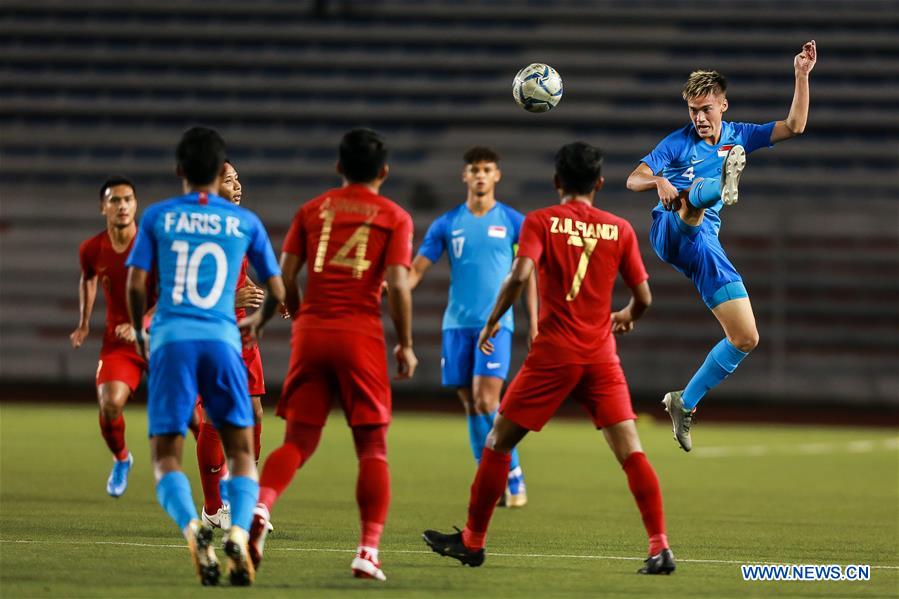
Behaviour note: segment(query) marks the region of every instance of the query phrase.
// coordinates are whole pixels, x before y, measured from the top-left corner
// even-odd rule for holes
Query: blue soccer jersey
[[[493,208],[481,217],[474,216],[464,203],[435,220],[426,233],[419,254],[435,264],[446,250],[451,268],[451,279],[448,304],[443,319],[442,329],[471,328],[483,328],[492,310],[502,282],[510,270],[524,217],[521,213],[498,201]],[[511,309],[501,317],[500,324],[510,331],[514,330],[513,314]]]
[[[234,305],[237,281],[244,255],[248,257],[260,279],[264,281],[281,273],[266,231],[256,214],[217,196],[194,192],[154,204],[144,212],[133,249],[127,261],[127,265],[150,271],[154,265],[158,265],[160,297],[151,327],[150,346],[151,352],[162,345],[177,341],[224,341],[240,352],[241,340],[236,322]]]
[[[649,154],[642,158],[641,162],[647,164],[655,175],[665,177],[678,191],[688,189],[696,178],[720,178],[723,160],[730,148],[735,145],[742,145],[748,154],[762,147],[771,147],[771,136],[775,123],[771,122],[763,125],[740,123],[721,122],[721,133],[718,144],[710,145],[698,136],[693,125],[689,124],[665,137]],[[720,210],[724,203],[720,201],[705,210],[705,219],[709,220],[716,235],[720,227]],[[660,201],[655,210],[665,210]]]

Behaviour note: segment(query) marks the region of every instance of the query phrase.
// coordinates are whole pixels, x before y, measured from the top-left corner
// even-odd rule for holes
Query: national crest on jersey
[[[159,299],[151,330],[151,349],[172,341],[201,340],[216,340],[228,342],[239,351],[241,344],[235,316],[235,292],[245,254],[263,281],[280,273],[265,229],[255,214],[217,196],[200,193],[191,193],[152,205],[144,215],[128,265],[147,270],[155,263],[159,267]]]
[[[436,219],[425,235],[419,254],[436,263],[443,253],[447,253],[451,269],[451,279],[448,304],[444,316],[442,328],[446,329],[483,327],[491,311],[503,280],[509,271],[514,257],[514,248],[517,243],[523,216],[507,205],[498,202],[483,216],[475,216],[464,203]],[[515,327],[511,308],[500,320],[500,324],[511,331]]]

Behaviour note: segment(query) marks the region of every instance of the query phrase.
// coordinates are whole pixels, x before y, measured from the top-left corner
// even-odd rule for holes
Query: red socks
[[[353,434],[356,451],[359,462],[359,467],[356,490],[356,497],[360,512],[361,527],[360,546],[378,548],[388,511],[391,497],[390,486],[390,476],[386,453],[386,425],[353,427]]]
[[[644,524],[650,539],[649,554],[655,555],[668,546],[664,518],[662,496],[657,476],[654,470],[643,452],[633,452],[625,461],[622,466],[628,478],[628,484],[641,513]]]
[[[125,426],[124,415],[119,415],[115,420],[107,420],[102,412],[99,413],[99,422],[101,433],[108,447],[113,454],[116,460],[121,461],[127,459],[129,453],[127,447],[125,439]]]
[[[485,447],[478,468],[471,490],[467,524],[462,534],[463,545],[471,549],[482,549],[485,545],[486,534],[489,523],[497,503],[505,491],[511,458],[511,454],[501,453]]]
[[[259,503],[265,505],[270,512],[278,498],[288,487],[297,470],[311,457],[318,445],[321,435],[322,427],[287,421],[284,444],[270,454],[265,461],[260,477]]]
[[[189,422],[188,427],[196,440],[199,440],[202,424],[204,421],[201,404],[199,401],[195,404],[193,416]]]
[[[213,425],[205,421],[200,427],[196,450],[204,499],[204,506],[207,514],[213,514],[222,507],[222,502],[219,485],[222,478],[227,472],[225,464],[225,458],[219,434]]]

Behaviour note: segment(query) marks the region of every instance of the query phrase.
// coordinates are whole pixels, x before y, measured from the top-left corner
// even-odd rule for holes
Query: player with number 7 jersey
[[[652,302],[647,277],[632,226],[624,219],[592,206],[596,193],[602,186],[602,151],[581,141],[563,146],[556,155],[555,185],[560,197],[560,204],[528,213],[521,228],[518,252],[478,341],[481,350],[490,355],[494,349],[492,339],[502,314],[517,300],[536,267],[541,302],[537,336],[522,367],[507,390],[488,437],[470,493],[467,524],[463,531],[448,534],[426,529],[422,538],[435,552],[474,567],[484,564],[487,530],[496,504],[504,490],[513,448],[531,431],[540,431],[567,397],[577,400],[603,435],[625,472],[649,538],[648,557],[640,574],[670,574],[676,567],[667,541],[661,493],[657,477],[641,447],[627,384],[612,335],[630,332]],[[631,291],[631,300],[624,309],[612,312],[612,289],[619,273]]]

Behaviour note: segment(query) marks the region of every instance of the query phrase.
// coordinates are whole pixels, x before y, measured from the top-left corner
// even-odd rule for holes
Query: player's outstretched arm
[[[408,269],[402,265],[389,265],[386,270],[388,310],[395,327],[398,343],[394,350],[394,355],[397,361],[398,371],[394,378],[399,380],[410,379],[414,374],[418,361],[413,351],[412,330],[412,300]]]
[[[630,302],[624,309],[612,313],[611,317],[612,327],[613,334],[625,334],[633,330],[636,320],[642,317],[651,304],[652,300],[651,293],[648,281],[644,281],[630,290],[632,295]]]
[[[128,270],[126,289],[127,304],[131,325],[134,330],[136,347],[138,352],[144,359],[148,359],[146,340],[143,333],[143,319],[146,311],[147,293],[146,289],[148,272],[132,265]]]
[[[665,177],[655,176],[652,170],[645,162],[641,162],[637,167],[629,176],[626,184],[627,188],[631,191],[639,192],[653,190],[657,191],[659,199],[668,210],[676,210],[680,208],[681,197],[678,191]]]
[[[408,275],[409,286],[410,290],[414,290],[421,281],[425,273],[433,264],[431,260],[421,255],[417,255],[412,262],[412,267]]]
[[[85,278],[82,272],[79,283],[79,313],[80,315],[78,327],[70,334],[70,340],[73,348],[77,348],[81,346],[89,333],[90,319],[95,301],[97,285],[97,277]]]
[[[770,140],[772,144],[800,135],[804,132],[807,122],[809,107],[809,76],[816,63],[817,56],[815,39],[803,44],[802,50],[794,59],[795,83],[794,94],[789,114],[786,120],[776,122]]]
[[[479,336],[478,347],[487,355],[492,354],[494,347],[490,339],[494,337],[500,327],[499,320],[519,298],[534,273],[535,267],[534,261],[527,257],[516,257],[513,262],[511,271],[504,281],[500,290],[492,312]]]

